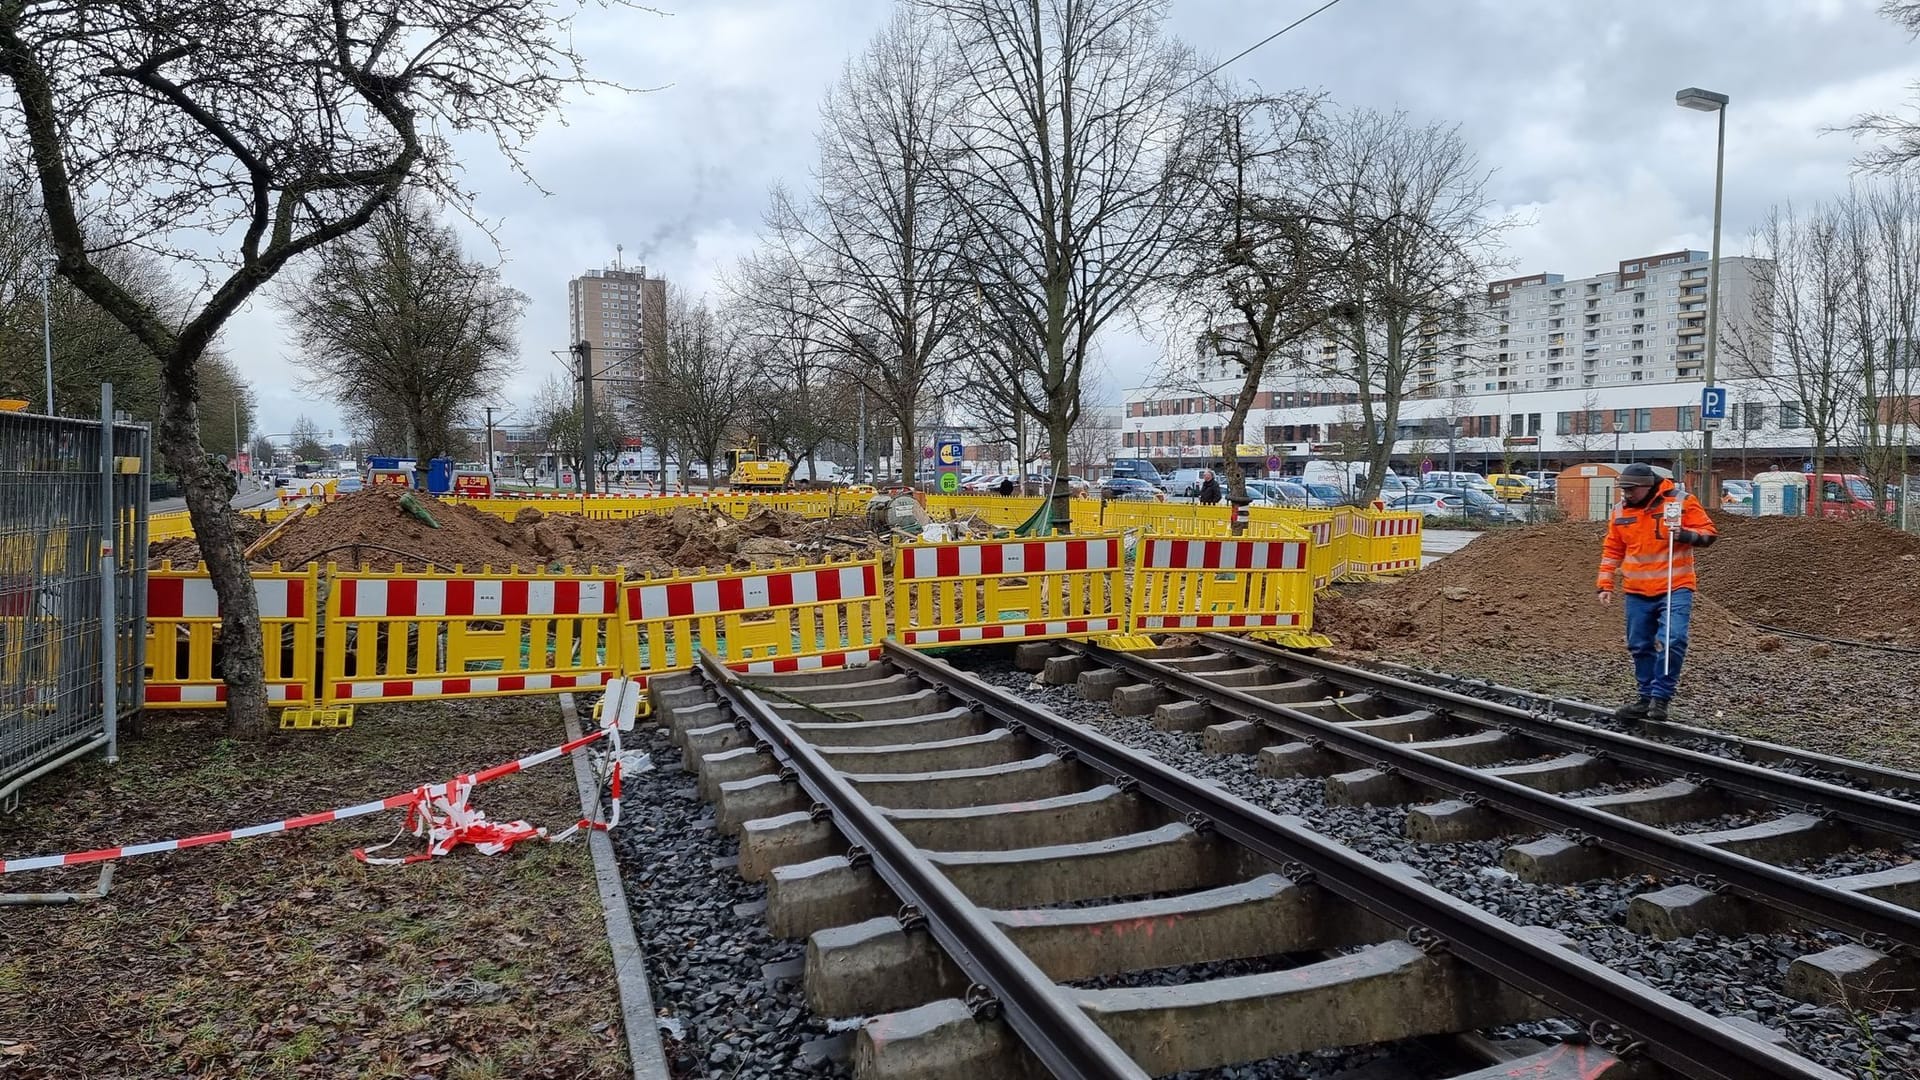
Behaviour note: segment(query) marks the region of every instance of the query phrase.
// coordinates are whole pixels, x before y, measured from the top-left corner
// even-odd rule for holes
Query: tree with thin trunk
[[[1920,111],[1911,106],[1903,111],[1877,111],[1859,115],[1843,128],[1857,139],[1872,143],[1855,159],[1861,168],[1891,175],[1901,172],[1920,160]],[[1897,25],[1912,38],[1920,37],[1920,0],[1883,0],[1879,7],[1879,13]],[[1910,92],[1920,98],[1920,82],[1910,85]]]
[[[318,462],[328,457],[326,446],[322,440],[331,433],[322,431],[310,417],[303,414],[295,418],[290,435],[290,446],[296,462]]]
[[[264,731],[268,721],[257,605],[227,504],[230,479],[207,454],[200,436],[201,359],[227,320],[292,260],[356,230],[407,184],[432,187],[461,202],[452,132],[489,137],[517,168],[521,148],[587,76],[571,42],[570,18],[542,0],[373,0],[360,6],[310,0],[240,0],[219,4],[160,0],[140,4],[0,6],[0,76],[11,93],[4,101],[6,136],[28,153],[59,274],[136,336],[162,372],[163,402],[156,446],[184,485],[192,522],[222,609],[222,649],[230,728]],[[125,246],[160,251],[203,269],[203,284],[183,318],[157,308],[114,272],[105,254]]]
[[[950,122],[955,88],[951,54],[931,25],[904,12],[895,17],[860,56],[850,61],[822,107],[818,171],[809,191],[774,190],[767,218],[769,245],[760,269],[786,278],[789,287],[760,291],[760,302],[775,302],[808,324],[809,339],[830,356],[843,377],[866,389],[872,408],[898,425],[903,454],[916,459],[921,438],[918,418],[956,354],[950,340],[971,299],[954,268],[963,240],[964,219],[939,181],[940,137]]]
[[[1419,392],[1417,373],[1422,358],[1449,337],[1469,332],[1498,241],[1512,221],[1492,216],[1486,173],[1456,127],[1414,124],[1403,114],[1360,110],[1341,114],[1326,124],[1310,169],[1319,203],[1316,213],[1338,237],[1332,244],[1345,255],[1327,279],[1336,313],[1332,333],[1343,348],[1324,374],[1352,386],[1371,444],[1363,502],[1376,498],[1390,459],[1404,401]]]
[[[1772,207],[1755,232],[1752,245],[1759,258],[1750,263],[1756,300],[1751,321],[1730,328],[1723,341],[1729,353],[1760,378],[1780,399],[1800,402],[1802,419],[1812,433],[1814,474],[1824,473],[1831,448],[1857,417],[1861,386],[1861,364],[1847,327],[1851,288],[1856,284],[1845,237],[1843,216],[1834,206],[1820,205],[1803,211],[1788,203]],[[1814,483],[1809,497],[1816,510],[1821,500],[1820,485]]]
[[[423,462],[446,455],[466,440],[465,422],[475,405],[497,389],[515,353],[515,328],[528,299],[502,283],[497,268],[466,259],[458,239],[419,195],[403,195],[378,208],[367,226],[320,249],[309,272],[280,289],[311,386],[334,397],[350,420],[394,426],[406,432],[407,454]]]
[[[1920,357],[1916,334],[1920,332],[1920,184],[1905,176],[1854,186],[1840,206],[1853,283],[1846,325],[1860,363],[1859,468],[1876,492],[1898,483],[1909,469],[1914,410],[1915,369]]]
[[[817,312],[813,309],[801,264],[770,247],[744,260],[725,283],[731,298],[730,309],[762,364],[757,391],[750,396],[751,428],[763,446],[785,453],[791,466],[806,461],[808,478],[818,481],[817,456],[821,446],[851,434],[856,424],[856,399],[864,381],[848,375],[844,352],[831,349]]]
[[[705,465],[710,488],[720,483],[723,452],[743,430],[748,396],[753,386],[754,358],[744,345],[738,326],[709,307],[704,300],[694,303],[677,294],[669,301],[666,327],[664,424],[689,457]]]
[[[1332,307],[1331,269],[1340,265],[1346,254],[1329,246],[1342,238],[1316,221],[1309,163],[1314,152],[1319,99],[1305,94],[1239,96],[1216,88],[1193,105],[1191,152],[1174,166],[1187,175],[1193,194],[1188,213],[1180,216],[1167,301],[1183,329],[1197,318],[1200,362],[1216,357],[1229,361],[1241,379],[1238,388],[1215,402],[1227,415],[1221,440],[1229,497],[1238,499],[1246,496],[1244,468],[1234,448],[1247,441],[1245,424],[1276,358],[1297,351],[1300,343],[1323,335]]]
[[[1021,405],[1045,427],[1053,475],[1065,476],[1071,432],[1080,415],[1083,372],[1101,329],[1135,305],[1162,274],[1192,187],[1176,168],[1185,131],[1178,95],[1191,81],[1193,66],[1188,51],[1162,35],[1166,0],[915,0],[914,8],[942,20],[957,58],[956,88],[962,105],[948,132],[940,178],[964,214],[962,267],[977,289],[979,331],[996,343],[987,356],[1001,361],[1000,382],[1021,391]],[[1063,528],[1069,516],[1065,484],[1055,484],[1052,520]]]

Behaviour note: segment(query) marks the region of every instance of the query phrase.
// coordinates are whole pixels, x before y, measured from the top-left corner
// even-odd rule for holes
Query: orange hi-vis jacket
[[[1612,591],[1616,571],[1622,576],[1624,592],[1645,596],[1660,596],[1672,589],[1697,588],[1694,560],[1694,543],[1674,541],[1669,567],[1669,535],[1661,514],[1676,491],[1671,480],[1662,480],[1654,497],[1640,509],[1616,503],[1605,540],[1596,586],[1599,591]],[[1718,535],[1710,518],[1694,496],[1685,495],[1680,528],[1684,533],[1701,534],[1701,547]]]

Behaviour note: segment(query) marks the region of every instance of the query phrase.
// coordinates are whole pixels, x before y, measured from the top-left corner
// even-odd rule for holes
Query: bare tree
[[[1416,372],[1423,354],[1449,336],[1471,329],[1475,293],[1483,288],[1492,253],[1511,221],[1491,217],[1486,174],[1456,128],[1411,123],[1406,116],[1361,110],[1343,114],[1328,123],[1313,163],[1314,187],[1321,200],[1318,212],[1340,238],[1335,245],[1347,254],[1329,277],[1337,312],[1333,333],[1345,349],[1326,375],[1351,384],[1372,446],[1363,499],[1376,498],[1389,461],[1403,402],[1418,390]]]
[[[323,432],[311,418],[302,413],[293,423],[290,435],[290,446],[296,462],[318,462],[328,457],[326,446],[321,440],[329,436],[330,432]]]
[[[1570,417],[1569,430],[1560,437],[1567,447],[1582,455],[1590,455],[1600,450],[1604,444],[1607,426],[1602,418],[1601,401],[1598,391],[1590,390],[1582,396],[1579,410]]]
[[[1756,295],[1761,299],[1746,324],[1730,327],[1724,341],[1730,354],[1754,371],[1782,399],[1799,402],[1802,420],[1812,433],[1814,473],[1824,472],[1829,451],[1856,418],[1861,391],[1861,364],[1848,329],[1851,290],[1855,284],[1841,212],[1829,205],[1801,212],[1790,203],[1773,207],[1753,235],[1753,246],[1759,258],[1750,263]],[[1811,498],[1820,500],[1820,485],[1815,484]],[[1784,364],[1767,362],[1777,355]]]
[[[670,300],[667,320],[664,371],[666,377],[665,422],[676,443],[687,451],[683,458],[704,463],[711,486],[726,446],[742,427],[752,382],[754,360],[743,343],[737,329],[702,302],[696,304],[677,294]]]
[[[1916,364],[1920,359],[1920,209],[1920,185],[1906,176],[1855,186],[1840,206],[1852,280],[1847,326],[1860,367],[1860,399],[1857,423],[1860,468],[1877,492],[1898,481],[1908,471],[1912,429],[1916,419],[1912,405]]]
[[[497,268],[467,260],[453,231],[437,219],[423,198],[399,197],[377,209],[367,227],[326,246],[314,256],[312,271],[280,290],[313,387],[332,395],[350,419],[391,424],[405,432],[408,454],[423,462],[446,454],[465,437],[459,432],[473,405],[495,391],[515,351],[514,331],[527,297],[501,283]]]
[[[1188,53],[1161,35],[1166,0],[916,0],[916,7],[942,19],[959,58],[958,88],[964,107],[953,124],[942,177],[966,215],[962,265],[978,287],[981,332],[997,344],[986,356],[1001,363],[1000,383],[1020,391],[1021,405],[1045,426],[1055,476],[1065,475],[1071,431],[1079,416],[1084,367],[1100,330],[1136,302],[1161,273],[1187,202],[1183,176],[1169,167],[1179,156],[1183,129],[1176,97],[1192,72]],[[1052,516],[1056,527],[1067,521],[1066,488],[1057,484]]]
[[[1187,214],[1180,215],[1167,300],[1184,330],[1196,316],[1202,323],[1198,338],[1201,365],[1212,355],[1230,362],[1241,380],[1236,392],[1217,398],[1217,407],[1229,413],[1221,439],[1230,496],[1245,497],[1244,469],[1234,448],[1246,441],[1246,420],[1277,356],[1322,333],[1332,305],[1328,269],[1340,264],[1345,254],[1328,249],[1342,237],[1316,223],[1308,162],[1314,149],[1318,99],[1303,94],[1239,97],[1215,89],[1194,105],[1187,155],[1175,164],[1193,189]]]
[[[817,453],[827,442],[851,436],[857,423],[856,397],[866,381],[849,376],[845,356],[832,350],[815,312],[801,265],[775,248],[744,260],[726,283],[732,298],[729,308],[760,362],[756,391],[749,396],[750,427],[763,445],[780,450],[793,465],[805,460],[809,477],[818,480]]]
[[[156,445],[185,486],[192,522],[223,609],[222,646],[231,727],[262,730],[268,720],[257,607],[227,503],[231,480],[205,453],[199,434],[200,359],[228,319],[291,260],[353,231],[409,182],[434,187],[457,199],[452,131],[491,137],[511,161],[571,88],[585,81],[581,59],[570,45],[570,19],[542,0],[378,0],[353,6],[310,0],[243,0],[218,4],[162,0],[134,5],[10,5],[0,12],[0,73],[12,93],[5,101],[7,138],[28,151],[59,273],[137,337],[162,372],[163,404]],[[173,320],[115,273],[104,252],[130,246],[166,252],[204,271],[203,286],[187,316]]]
[[[1898,173],[1920,159],[1920,116],[1910,107],[1900,112],[1871,112],[1857,116],[1843,129],[1853,134],[1856,139],[1870,140],[1874,143],[1855,159],[1862,168],[1881,173]],[[1892,21],[1912,38],[1920,35],[1920,0],[1883,0],[1878,9],[1881,16]],[[1920,83],[1910,84],[1910,92],[1920,97]]]
[[[791,314],[807,322],[810,341],[833,357],[844,376],[866,389],[874,408],[898,425],[903,455],[917,455],[920,411],[936,394],[943,370],[956,356],[949,339],[971,300],[954,268],[963,243],[964,220],[939,182],[939,139],[953,106],[953,58],[931,26],[902,12],[848,65],[823,106],[816,183],[809,193],[775,190],[767,219],[773,251],[762,259],[798,287],[761,292],[763,302],[775,297]]]

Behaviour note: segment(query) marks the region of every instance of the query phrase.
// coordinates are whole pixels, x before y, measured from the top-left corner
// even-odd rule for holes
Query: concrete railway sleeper
[[[1914,950],[1920,938],[1920,861],[1838,878],[1817,879],[1773,864],[1830,855],[1853,844],[1899,846],[1920,828],[1914,803],[1573,722],[1224,636],[1207,635],[1199,645],[1130,653],[1077,644],[1023,657],[1051,685],[1072,685],[1121,714],[1153,714],[1155,727],[1198,732],[1208,752],[1256,754],[1263,774],[1273,777],[1325,776],[1324,798],[1332,805],[1412,805],[1404,824],[1409,839],[1444,842],[1545,835],[1507,848],[1502,867],[1525,881],[1565,883],[1660,869],[1690,880],[1635,897],[1627,910],[1628,929],[1669,939],[1708,930],[1732,933],[1802,923],[1841,931],[1857,941],[1795,960],[1786,974],[1789,993],[1818,1003],[1861,999],[1915,984]],[[1671,829],[1736,811],[1772,816],[1741,827],[1683,834]]]
[[[925,656],[889,643],[882,661],[865,669],[742,678],[706,656],[696,674],[654,680],[656,711],[715,804],[716,826],[740,838],[739,872],[768,882],[766,918],[776,936],[806,937],[805,992],[822,1016],[865,1016],[852,1048],[855,1075],[866,1080],[1157,1076],[1332,1048],[1452,1038],[1485,1050],[1460,1076],[1772,1078],[1837,1077],[1736,1021],[1722,1021],[1582,957],[1556,932],[1512,925],[1427,885],[1410,869],[1382,864]],[[1550,1045],[1458,1034],[1552,1017],[1573,1017],[1590,1030],[1591,1042]],[[1149,985],[1128,976],[1255,958],[1267,962],[1255,973]]]

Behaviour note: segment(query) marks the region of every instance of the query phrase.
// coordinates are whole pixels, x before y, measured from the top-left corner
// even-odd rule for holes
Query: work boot
[[[1647,710],[1645,715],[1647,719],[1664,722],[1669,719],[1669,711],[1670,701],[1666,699],[1651,699],[1650,706]]]
[[[1614,714],[1614,718],[1619,720],[1636,721],[1647,719],[1655,702],[1647,696],[1640,696],[1632,702],[1617,709]]]

